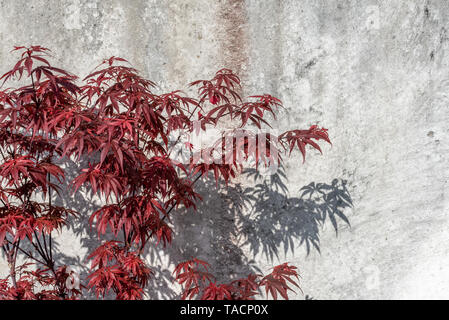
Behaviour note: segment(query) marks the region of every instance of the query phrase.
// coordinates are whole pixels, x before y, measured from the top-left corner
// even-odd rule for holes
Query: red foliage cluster
[[[14,48],[22,54],[14,67],[0,78],[4,84],[19,79],[25,85],[0,91],[0,150],[3,162],[0,166],[0,242],[10,269],[9,275],[0,281],[0,299],[81,299],[84,290],[93,289],[98,298],[110,293],[118,299],[141,299],[152,273],[140,255],[149,243],[168,245],[173,237],[169,216],[175,208],[196,208],[201,198],[195,191],[195,181],[211,172],[217,181],[222,177],[226,182],[243,168],[239,159],[256,158],[256,167],[260,161],[282,161],[268,150],[292,151],[296,146],[305,158],[307,144],[321,152],[317,140],[329,141],[326,129],[313,126],[306,130],[292,130],[275,137],[268,133],[257,134],[256,143],[250,143],[251,126],[259,128],[270,123],[264,118],[267,113],[273,116],[282,105],[280,100],[267,94],[252,96],[245,102],[240,95],[240,79],[230,69],[219,70],[211,80],[196,80],[189,85],[198,88],[198,97],[192,98],[177,90],[166,94],[155,94],[155,83],[143,78],[121,58],[113,57],[104,61],[79,84],[77,77],[64,70],[52,66],[47,59],[49,50],[39,46]],[[66,284],[71,272],[53,258],[53,233],[67,225],[69,216],[77,216],[75,211],[51,203],[65,177],[63,168],[54,161],[65,157],[78,160],[82,158],[91,159],[87,167],[81,168],[71,184],[74,192],[81,188],[91,191],[104,199],[105,205],[90,215],[89,222],[102,237],[109,229],[115,238],[102,244],[90,254],[91,270],[86,287],[74,289]],[[204,261],[195,259],[177,265],[173,275],[183,288],[182,298],[221,299],[252,299],[261,287],[275,299],[280,296],[287,300],[288,283],[298,286],[294,279],[298,276],[295,267],[285,264],[276,267],[266,276],[252,274],[228,284],[217,284]],[[223,148],[224,135],[213,146],[192,154],[188,163],[176,162],[170,153],[181,138],[169,142],[169,135],[176,131],[192,133],[196,130],[206,130],[227,118],[238,122],[239,130],[245,130],[245,139],[232,138],[232,149],[222,152],[222,161],[205,161],[206,155]],[[17,266],[18,253],[35,262],[34,272],[29,270],[29,264]],[[29,242],[33,250],[24,249],[23,241]]]
[[[298,279],[297,268],[286,263],[274,267],[272,272],[266,276],[255,274],[251,274],[246,278],[238,279],[226,284],[217,284],[212,274],[208,272],[208,263],[195,258],[194,259],[178,264],[173,272],[176,279],[183,289],[182,299],[193,298],[198,297],[202,300],[253,300],[260,288],[264,287],[268,298],[269,294],[276,300],[279,293],[284,299],[288,300],[287,290],[293,290],[288,286],[288,282],[299,288],[298,284],[293,278]]]

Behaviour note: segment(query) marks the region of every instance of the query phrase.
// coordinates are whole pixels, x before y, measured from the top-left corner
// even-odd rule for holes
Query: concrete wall
[[[14,45],[40,44],[52,49],[59,64],[79,75],[86,75],[101,59],[114,55],[126,58],[146,76],[160,84],[163,90],[176,89],[195,79],[208,77],[224,65],[241,74],[246,94],[270,93],[282,99],[287,110],[276,123],[278,129],[303,128],[316,123],[328,128],[334,146],[324,146],[324,156],[311,151],[304,166],[298,153],[286,162],[284,174],[274,181],[254,180],[251,171],[238,178],[230,188],[213,197],[206,191],[215,186],[203,185],[205,201],[197,214],[176,214],[174,221],[178,226],[173,248],[148,253],[148,260],[155,270],[154,287],[161,293],[150,292],[151,299],[176,297],[176,287],[172,286],[169,265],[194,255],[212,262],[220,278],[225,279],[230,275],[242,275],[257,267],[264,271],[279,262],[289,261],[300,267],[303,294],[299,293],[294,298],[338,299],[449,298],[449,226],[448,211],[449,144],[448,135],[449,65],[449,2],[443,0],[413,1],[317,1],[204,0],[176,1],[0,0],[0,72],[6,71],[13,61],[9,50]],[[80,242],[80,237],[90,232],[81,221],[74,228],[63,232],[57,243],[65,261],[85,272],[86,254],[98,241],[93,237]],[[65,200],[86,214],[95,205],[79,195]],[[305,186],[310,193],[299,191]]]

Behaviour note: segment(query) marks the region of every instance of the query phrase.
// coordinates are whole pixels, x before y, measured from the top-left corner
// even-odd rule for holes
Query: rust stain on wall
[[[230,68],[242,78],[245,78],[246,74],[246,66],[248,62],[248,49],[247,14],[245,6],[245,1],[241,0],[222,0],[219,5],[218,16],[219,20],[217,24],[217,33],[219,36],[220,55],[219,60],[223,67]]]

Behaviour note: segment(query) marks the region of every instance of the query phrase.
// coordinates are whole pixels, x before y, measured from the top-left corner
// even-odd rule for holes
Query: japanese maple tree
[[[165,247],[171,243],[173,235],[170,217],[179,208],[197,209],[202,199],[194,184],[200,179],[222,179],[226,184],[242,170],[251,158],[256,167],[281,163],[281,153],[289,154],[297,148],[305,159],[307,145],[322,152],[317,141],[322,140],[330,143],[326,129],[313,126],[305,130],[291,130],[275,136],[266,129],[282,104],[280,100],[268,94],[242,97],[239,77],[230,70],[221,68],[210,80],[200,80],[190,83],[197,93],[192,97],[179,90],[163,94],[156,93],[156,84],[144,78],[122,58],[112,57],[104,61],[90,74],[81,80],[69,72],[52,66],[49,60],[49,50],[40,46],[14,47],[21,56],[12,69],[2,76],[3,88],[0,92],[0,153],[2,160],[0,167],[0,244],[9,267],[9,275],[0,281],[0,299],[81,299],[87,290],[93,290],[99,299],[110,293],[118,299],[142,299],[153,272],[142,256],[143,250],[160,244]],[[71,269],[53,257],[53,233],[68,225],[70,216],[78,217],[77,211],[54,204],[66,174],[60,163],[67,158],[77,161],[79,168],[75,178],[70,183],[72,193],[84,188],[101,197],[104,205],[90,214],[88,222],[104,240],[89,256],[91,273],[80,288],[70,286]],[[249,274],[247,278],[236,279],[230,283],[217,283],[207,262],[192,257],[189,261],[180,262],[173,271],[174,279],[182,286],[181,298],[243,300],[256,298],[262,288],[269,297],[288,299],[288,290],[299,287],[296,267],[286,263],[277,266],[267,275]],[[185,141],[182,137],[231,123],[235,129],[225,133],[209,146],[201,148]],[[175,153],[180,147],[189,157],[180,159]],[[23,256],[28,263],[18,265],[18,255]],[[11,88],[5,87],[15,80],[22,84]],[[89,159],[88,166],[82,167],[80,159]]]

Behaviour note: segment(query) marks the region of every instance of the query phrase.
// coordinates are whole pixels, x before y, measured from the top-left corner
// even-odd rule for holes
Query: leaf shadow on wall
[[[294,253],[295,245],[304,245],[308,253],[312,250],[320,251],[319,235],[322,225],[329,219],[337,233],[340,222],[349,225],[349,221],[344,213],[345,209],[352,207],[352,200],[346,186],[347,180],[335,179],[328,184],[312,182],[300,189],[296,197],[288,196],[285,172],[281,169],[276,174],[266,177],[260,176],[256,170],[251,169],[244,172],[242,180],[253,180],[254,187],[244,187],[240,184],[216,186],[213,178],[199,180],[196,187],[204,200],[197,203],[198,211],[180,210],[172,212],[171,223],[174,229],[173,243],[165,248],[152,242],[148,243],[144,254],[154,275],[148,284],[147,299],[179,299],[180,290],[175,287],[171,269],[167,269],[167,264],[173,266],[194,256],[211,263],[211,271],[220,282],[229,282],[237,278],[245,277],[250,273],[265,273],[270,270],[260,270],[254,259],[261,254],[275,265],[274,259],[280,262],[279,251]],[[102,205],[95,196],[78,192],[72,195],[64,185],[61,196],[65,206],[72,208],[80,213],[80,217],[71,219],[69,227],[84,251],[80,254],[67,254],[67,243],[63,242],[63,237],[56,238],[54,242],[56,261],[70,266],[78,272],[82,283],[86,286],[90,263],[86,257],[102,242],[97,235],[96,230],[88,225],[88,217]],[[76,164],[69,162],[66,169],[66,184],[73,180]],[[95,299],[94,294],[86,290],[84,298]],[[100,239],[114,239],[113,234],[105,234]]]
[[[217,187],[213,178],[198,181],[197,189],[203,198],[196,212],[186,211],[173,212],[172,221],[175,233],[172,245],[160,251],[149,248],[147,255],[151,265],[163,260],[160,252],[165,252],[164,257],[175,265],[194,256],[211,264],[211,271],[220,282],[228,282],[255,272],[265,273],[270,270],[261,270],[257,267],[255,259],[260,254],[275,265],[275,260],[282,262],[279,253],[295,252],[295,246],[305,246],[308,255],[313,250],[320,251],[320,232],[325,222],[329,220],[337,234],[341,224],[351,226],[344,210],[353,206],[352,200],[348,190],[346,180],[334,179],[329,184],[312,182],[300,189],[296,197],[289,196],[285,182],[287,177],[281,168],[276,174],[266,177],[260,176],[256,170],[245,170],[242,180],[254,179],[254,187],[244,187],[240,184]],[[149,295],[154,296],[157,292],[150,289]]]
[[[98,159],[91,158],[87,159],[81,159],[79,163],[71,160],[63,159],[63,164],[65,168],[65,179],[64,183],[61,187],[60,196],[55,199],[55,204],[61,204],[78,212],[80,216],[74,217],[70,217],[66,227],[68,232],[64,235],[54,240],[55,260],[58,264],[70,266],[73,270],[77,272],[82,285],[87,286],[88,280],[87,278],[90,273],[90,261],[87,257],[101,244],[103,239],[111,240],[115,237],[108,231],[106,234],[99,237],[94,226],[90,226],[88,220],[91,214],[102,206],[101,198],[91,193],[86,193],[82,188],[73,194],[71,183],[77,176],[79,172],[79,167],[87,167],[89,162],[94,162],[98,160],[100,156],[97,156]],[[83,299],[97,299],[93,291],[83,290]],[[110,294],[106,299],[112,299],[114,295]],[[69,240],[68,242],[66,237],[73,234]],[[68,250],[67,246],[73,248]],[[79,251],[81,245],[82,252]]]
[[[240,232],[247,240],[250,250],[254,256],[261,253],[272,261],[276,258],[279,260],[279,251],[282,247],[285,255],[289,250],[294,253],[295,244],[299,239],[299,245],[305,245],[308,255],[313,248],[320,252],[320,244],[319,240],[320,230],[324,223],[329,219],[337,235],[339,228],[339,220],[350,227],[350,223],[344,211],[353,206],[352,200],[347,187],[347,180],[333,179],[330,184],[312,182],[300,189],[297,197],[288,197],[287,188],[283,181],[286,179],[284,172],[280,170],[280,173],[273,175],[255,186],[252,191],[252,196],[256,199],[252,212],[248,214],[238,212],[241,223]],[[257,171],[251,170],[248,174],[257,179]]]

